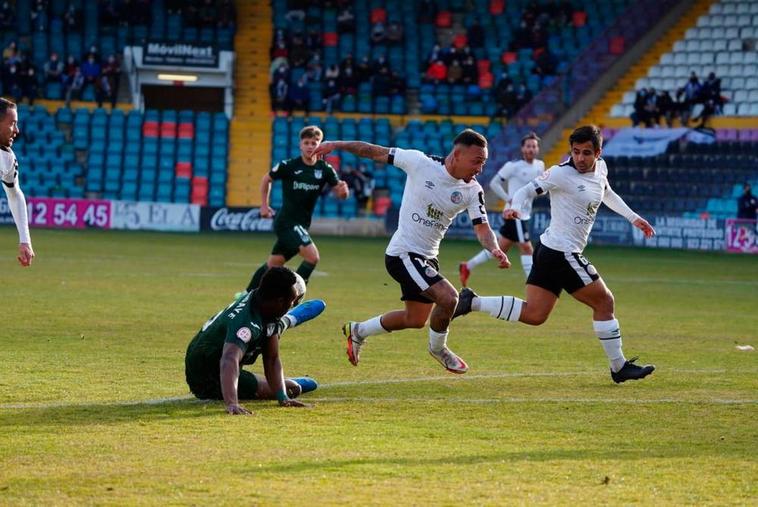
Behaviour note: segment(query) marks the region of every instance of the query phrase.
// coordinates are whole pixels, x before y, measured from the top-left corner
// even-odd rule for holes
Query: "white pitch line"
[[[509,404],[522,403],[565,403],[582,404],[586,403],[633,404],[706,404],[741,405],[758,404],[758,400],[724,399],[715,398],[709,399],[681,399],[669,398],[651,399],[629,398],[555,398],[551,397],[521,398],[512,397],[506,398],[487,398],[481,399],[459,398],[382,398],[360,397],[340,397],[336,398],[303,398],[305,402],[334,403],[348,402],[375,403],[389,402],[394,403],[434,403],[438,402],[460,404],[492,404],[505,403]]]
[[[532,373],[506,372],[491,374],[456,376],[452,375],[408,378],[348,381],[319,384],[319,390],[342,387],[395,384],[450,380],[457,382],[472,380],[508,378],[589,376],[597,375],[596,371],[578,371],[574,372],[536,372]],[[572,399],[552,398],[497,398],[481,400],[434,399],[392,398],[345,397],[337,398],[311,399],[311,401],[426,401],[435,400],[465,403],[528,402],[559,402],[563,401],[575,403],[607,402],[650,403],[739,403],[749,404],[758,403],[758,400],[731,400],[709,401],[665,399],[661,400]],[[181,396],[142,400],[113,401],[30,403],[14,403],[0,404],[0,410],[65,408],[70,407],[126,407],[144,405],[160,405],[188,401],[199,403],[213,403],[213,401],[197,400],[191,394]],[[667,371],[673,373],[706,374],[726,373],[725,369],[675,369]]]

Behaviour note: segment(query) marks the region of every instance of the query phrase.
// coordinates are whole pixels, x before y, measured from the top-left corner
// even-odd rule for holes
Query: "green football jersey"
[[[233,343],[243,349],[244,355],[241,364],[252,364],[261,352],[267,338],[276,332],[276,322],[265,322],[259,314],[251,307],[251,300],[254,296],[255,290],[236,300],[207,321],[189,345],[187,355],[193,358],[192,364],[204,363],[216,370],[220,361],[225,343]]]
[[[275,215],[274,226],[278,228],[295,225],[310,226],[314,208],[325,184],[332,186],[336,185],[339,179],[334,168],[323,160],[319,160],[312,166],[306,165],[300,156],[280,162],[268,173],[273,180],[281,180],[283,192],[283,204],[280,210]]]

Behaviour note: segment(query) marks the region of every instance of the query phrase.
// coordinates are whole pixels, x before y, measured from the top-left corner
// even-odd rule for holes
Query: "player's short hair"
[[[311,125],[303,127],[298,135],[300,140],[307,138],[316,138],[322,140],[324,136],[323,132],[318,126]]]
[[[600,129],[594,125],[586,125],[578,128],[573,131],[569,138],[569,144],[571,147],[575,143],[579,144],[591,141],[596,152],[602,147],[603,139]]]
[[[4,98],[0,98],[0,118],[3,118],[9,109],[16,109],[17,107],[16,103]]]
[[[484,148],[487,148],[487,139],[482,135],[475,131],[471,129],[465,129],[456,136],[453,142],[453,145],[476,146]]]
[[[521,138],[521,146],[523,147],[527,141],[531,140],[535,140],[539,146],[541,139],[536,133],[537,132],[532,131],[527,134]]]
[[[293,295],[293,287],[296,282],[296,277],[294,272],[286,267],[271,267],[263,276],[258,291],[258,293],[261,300],[275,299],[281,297],[288,298]]]

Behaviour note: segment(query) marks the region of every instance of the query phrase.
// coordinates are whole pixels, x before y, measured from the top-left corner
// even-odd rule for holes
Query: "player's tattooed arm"
[[[390,151],[390,149],[386,147],[365,142],[359,141],[333,141],[329,142],[324,142],[319,145],[314,152],[315,155],[322,156],[327,154],[334,150],[343,150],[363,158],[371,159],[377,162],[387,163]]]

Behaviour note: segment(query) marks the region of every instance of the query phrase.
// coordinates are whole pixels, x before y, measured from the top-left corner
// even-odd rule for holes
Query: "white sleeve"
[[[467,209],[472,225],[477,225],[483,223],[487,223],[488,219],[485,205],[484,192],[481,186],[477,184],[477,188],[471,192]]]
[[[630,222],[633,222],[640,217],[626,204],[622,198],[611,189],[610,185],[609,183],[606,187],[603,199],[603,203],[613,211],[625,218]]]
[[[501,177],[499,172],[492,179],[490,182],[490,189],[500,198],[507,203],[512,199],[505,187],[506,179]]]
[[[522,212],[529,208],[527,204],[537,197],[560,187],[559,181],[560,177],[557,171],[549,170],[544,173],[516,191],[513,196],[511,208],[517,211]]]
[[[8,204],[17,227],[19,235],[19,243],[24,243],[31,244],[26,203],[25,197],[20,188],[17,175],[12,183],[6,182],[4,178],[2,185],[5,191],[8,200]]]
[[[397,167],[409,174],[415,171],[419,163],[419,161],[426,157],[421,151],[415,150],[407,150],[394,147],[389,149],[388,163]]]

